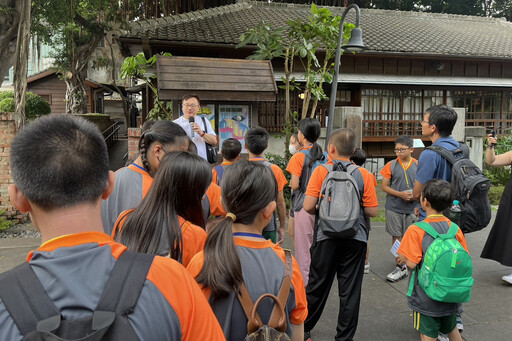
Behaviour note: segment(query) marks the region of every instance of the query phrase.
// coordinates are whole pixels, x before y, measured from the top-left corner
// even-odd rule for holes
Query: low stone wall
[[[13,183],[10,173],[9,162],[10,164],[10,146],[12,141],[16,134],[16,125],[11,113],[0,113],[0,212],[4,211],[2,215],[15,223],[24,223],[28,221],[28,214],[24,214],[13,207],[8,194],[8,186]]]

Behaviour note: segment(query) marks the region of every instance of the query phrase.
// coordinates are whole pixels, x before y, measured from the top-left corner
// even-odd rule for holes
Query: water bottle
[[[462,213],[458,200],[454,200],[449,210],[449,214],[448,217],[451,221],[460,226],[460,222]]]

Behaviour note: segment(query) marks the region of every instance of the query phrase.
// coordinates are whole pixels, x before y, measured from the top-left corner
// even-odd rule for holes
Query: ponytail
[[[239,256],[233,238],[233,221],[231,217],[225,217],[217,224],[210,227],[204,249],[204,261],[203,266],[196,279],[198,283],[210,289],[212,300],[220,299],[228,295],[233,289],[238,290],[243,282],[242,268]]]

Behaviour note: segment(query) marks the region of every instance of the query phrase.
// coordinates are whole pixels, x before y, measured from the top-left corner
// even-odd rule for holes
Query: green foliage
[[[511,166],[501,167],[493,167],[488,165],[485,161],[485,156],[486,150],[484,147],[484,152],[483,156],[484,162],[483,172],[490,180],[493,185],[498,186],[507,184],[509,180],[510,176]],[[512,134],[508,135],[500,136],[497,137],[497,144],[495,150],[496,156],[512,150]]]
[[[46,100],[39,96],[31,92],[27,92],[26,95],[25,111],[25,115],[27,120],[32,120],[40,116],[50,114],[51,110],[50,104]],[[15,108],[14,91],[6,91],[1,93],[0,94],[0,111],[5,112],[14,112]]]
[[[270,153],[266,153],[265,155],[265,159],[271,163],[272,163],[280,167],[284,174],[289,184],[291,176],[286,170],[287,165],[287,161],[283,156],[276,154]],[[291,204],[291,189],[289,186],[285,186],[283,190],[283,194],[285,199],[287,209],[289,209]]]
[[[0,210],[0,231],[7,229],[13,226],[14,224],[13,222],[9,220],[2,216],[4,215],[5,210]]]
[[[152,91],[154,95],[154,108],[149,113],[149,119],[172,119],[172,102],[163,102],[159,100],[158,91],[153,82],[157,77],[156,72],[150,72],[155,65],[159,54],[154,55],[147,60],[142,52],[135,56],[127,57],[122,64],[120,77],[123,79],[133,77],[144,81]],[[162,53],[163,56],[173,56],[169,53]]]
[[[491,186],[488,196],[492,205],[499,205],[505,186]]]
[[[370,218],[370,221],[373,222],[384,222],[386,221],[385,216],[385,210],[383,209],[379,209],[378,212],[377,216],[375,217]]]

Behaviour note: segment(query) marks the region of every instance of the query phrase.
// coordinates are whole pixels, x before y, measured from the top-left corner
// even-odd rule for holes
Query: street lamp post
[[[355,9],[356,13],[356,21],[355,28],[352,29],[349,42],[343,46],[343,50],[350,52],[360,52],[365,49],[362,40],[362,32],[359,27],[360,17],[360,8],[355,4],[350,4],[345,10],[341,18],[336,54],[335,55],[335,68],[332,83],[329,107],[328,112],[329,115],[327,131],[325,143],[325,150],[327,150],[328,142],[333,128],[334,112],[339,73],[342,44],[345,18],[350,9]]]

